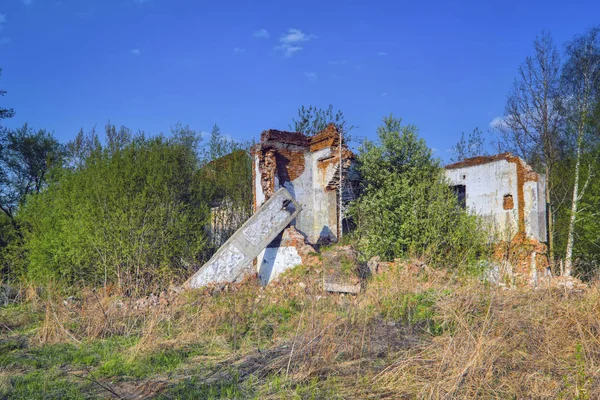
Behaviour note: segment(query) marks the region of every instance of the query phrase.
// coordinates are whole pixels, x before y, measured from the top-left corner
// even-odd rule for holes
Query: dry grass
[[[128,357],[135,358],[163,350],[202,345],[203,352],[188,363],[210,362],[216,372],[234,369],[240,382],[254,379],[262,398],[276,398],[295,392],[300,385],[317,381],[317,386],[331,388],[340,398],[416,398],[439,399],[470,398],[600,398],[600,292],[596,286],[578,293],[553,290],[528,291],[524,289],[506,290],[486,286],[474,279],[445,271],[422,270],[400,267],[372,278],[359,296],[343,296],[323,293],[320,286],[322,272],[316,267],[301,267],[284,276],[281,282],[262,289],[254,279],[241,284],[190,292],[166,294],[152,307],[136,307],[141,303],[116,294],[83,290],[77,300],[67,301],[53,295],[41,303],[46,317],[36,336],[43,343],[69,342],[80,343],[113,336],[134,336],[139,338],[135,346],[127,350]],[[286,383],[274,391],[268,381],[275,376]]]

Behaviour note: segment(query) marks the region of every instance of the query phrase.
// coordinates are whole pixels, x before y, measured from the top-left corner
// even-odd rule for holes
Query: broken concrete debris
[[[357,252],[350,246],[344,246],[324,251],[322,255],[323,273],[323,288],[325,291],[332,292],[356,294],[360,292],[363,272],[360,265]]]
[[[262,284],[265,285],[276,279],[282,272],[291,267],[303,264],[314,264],[316,259],[317,250],[307,242],[305,238],[293,225],[284,230],[282,234],[275,239],[263,252],[261,262],[258,266],[258,276]]]
[[[261,133],[261,142],[252,148],[253,172],[253,189],[255,213],[186,284],[190,287],[200,287],[210,283],[236,281],[244,276],[255,259],[260,282],[267,284],[275,279],[285,270],[296,265],[308,262],[310,255],[316,253],[315,246],[337,241],[341,227],[339,219],[339,188],[340,178],[348,174],[354,158],[336,127],[331,123],[325,130],[311,137],[295,132],[268,130]],[[282,210],[288,210],[277,197],[284,198],[293,205],[292,210],[282,218]],[[342,199],[347,201],[350,197],[347,190],[342,190]],[[351,179],[345,186],[350,187]]]
[[[244,272],[251,267],[253,261],[263,248],[275,238],[301,211],[301,207],[285,188],[281,188],[268,200],[264,203],[261,208],[235,232],[202,268],[198,271],[185,283],[188,288],[199,288],[210,283],[225,282],[236,282],[245,276]]]

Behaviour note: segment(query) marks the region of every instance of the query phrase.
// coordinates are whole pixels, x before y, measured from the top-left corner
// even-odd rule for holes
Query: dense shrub
[[[360,148],[357,167],[362,179],[362,194],[351,207],[351,213],[357,225],[357,235],[367,255],[378,255],[388,259],[412,255],[424,257],[434,261],[457,265],[481,255],[486,249],[486,235],[482,234],[476,217],[468,214],[459,206],[458,201],[445,179],[442,169],[423,139],[419,138],[417,128],[411,125],[402,125],[401,120],[391,116],[385,118],[378,130],[379,144],[366,140]]]
[[[70,284],[81,280],[90,285],[107,284],[140,288],[142,282],[145,286],[164,283],[181,275],[197,265],[206,244],[205,227],[209,217],[209,209],[193,181],[198,169],[198,160],[193,147],[179,140],[168,140],[163,137],[146,138],[145,136],[113,135],[107,145],[102,147],[97,139],[92,137],[71,167],[57,170],[47,189],[30,198],[20,215],[20,219],[25,228],[24,243],[28,263],[22,275],[31,280],[42,283],[51,279]]]

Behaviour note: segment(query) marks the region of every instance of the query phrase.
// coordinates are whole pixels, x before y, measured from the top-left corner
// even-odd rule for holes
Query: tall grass
[[[388,272],[371,278],[362,293],[354,297],[321,292],[321,267],[300,267],[284,275],[280,281],[262,289],[255,280],[176,294],[164,294],[164,300],[148,306],[117,293],[83,290],[77,299],[68,301],[51,295],[38,303],[43,316],[37,328],[28,333],[30,348],[11,347],[10,354],[23,354],[40,361],[42,355],[33,349],[68,345],[78,356],[54,358],[58,364],[77,365],[86,360],[91,375],[100,382],[112,382],[114,390],[123,390],[124,384],[141,386],[160,381],[155,392],[167,398],[190,392],[213,398],[407,398],[598,398],[600,394],[599,290],[596,286],[580,291],[500,289],[450,270],[432,270],[416,262],[392,267]],[[17,356],[1,362],[8,369],[25,368],[31,372],[40,371],[19,363]],[[48,367],[51,361],[38,365]]]

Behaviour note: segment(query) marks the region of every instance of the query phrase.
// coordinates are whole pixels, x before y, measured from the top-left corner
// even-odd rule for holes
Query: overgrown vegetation
[[[201,234],[208,218],[208,209],[193,183],[198,161],[190,148],[161,137],[150,138],[140,135],[129,138],[128,134],[118,146],[111,143],[87,150],[89,154],[79,167],[57,170],[46,191],[32,198],[21,212],[19,221],[26,226],[24,237],[24,250],[27,256],[27,266],[23,273],[26,278],[38,283],[47,283],[51,280],[71,285],[77,282],[85,282],[91,286],[116,284],[120,287],[135,286],[173,279],[197,262],[205,247],[205,237]],[[89,140],[97,143],[97,137]]]
[[[419,138],[417,127],[410,125],[403,125],[401,120],[391,116],[384,118],[382,126],[378,128],[379,143],[365,141],[360,149],[357,169],[361,176],[361,195],[354,204],[351,213],[357,225],[356,233],[359,245],[369,257],[376,255],[389,259],[413,256],[423,257],[439,265],[452,266],[465,266],[486,254],[489,237],[475,216],[469,214],[461,208],[456,197],[445,180],[443,170],[423,140]]]
[[[321,292],[321,271],[316,267],[300,267],[284,275],[278,283],[259,290],[256,281],[179,294],[165,294],[167,302],[141,306],[139,301],[108,291],[81,289],[75,298],[66,302],[63,297],[31,292],[28,303],[0,309],[0,395],[9,398],[87,398],[91,397],[224,398],[489,398],[597,398],[600,394],[598,370],[597,316],[600,292],[596,286],[581,292],[502,290],[452,271],[420,267],[421,260],[399,264],[372,279],[361,295],[345,297]]]
[[[548,250],[550,264],[555,274],[578,275],[588,278],[597,272],[600,252],[600,237],[597,227],[597,211],[600,207],[597,178],[600,168],[600,130],[600,27],[593,27],[566,44],[565,58],[561,61],[561,55],[550,34],[544,31],[534,40],[532,53],[519,67],[512,90],[508,94],[503,118],[496,121],[496,131],[500,134],[498,144],[502,151],[509,151],[525,160],[539,173],[546,174],[548,219]],[[473,154],[469,150],[481,148],[482,136],[476,130],[466,141],[464,135],[453,149],[457,160]]]
[[[6,146],[10,153],[3,152],[6,169],[2,202],[6,209],[2,223],[5,228],[2,232],[4,279],[44,285],[54,282],[64,287],[83,283],[92,287],[109,285],[140,294],[158,290],[186,278],[214,251],[215,243],[211,224],[218,224],[210,209],[220,205],[226,210],[216,217],[227,218],[225,224],[230,230],[241,224],[249,215],[251,204],[251,179],[249,158],[243,146],[224,139],[216,126],[206,146],[200,146],[200,137],[196,132],[180,125],[174,128],[171,137],[133,134],[129,129],[108,124],[106,128],[104,144],[95,130],[87,134],[80,132],[74,141],[55,151],[46,150],[56,144],[44,131],[34,132],[25,127],[15,132],[6,131],[6,142],[23,144]],[[213,161],[237,149],[237,151],[216,169]],[[55,154],[61,154],[61,158],[52,165]]]

